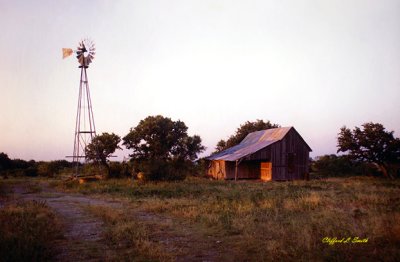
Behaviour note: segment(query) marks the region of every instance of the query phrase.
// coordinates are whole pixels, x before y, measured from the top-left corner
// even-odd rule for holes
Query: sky
[[[96,43],[96,58],[87,70],[97,133],[113,132],[123,137],[145,117],[160,114],[173,120],[182,120],[188,127],[189,135],[199,134],[207,149],[203,155],[211,153],[220,139],[227,139],[243,122],[261,119],[284,126],[294,126],[313,150],[311,157],[336,153],[337,135],[342,125],[351,128],[370,121],[380,123],[400,137],[400,0],[308,0],[252,1],[205,0],[79,1],[73,0],[43,1],[0,0],[0,27],[2,34],[0,41],[0,152],[5,152],[12,158],[43,160],[56,160],[72,154],[80,73],[75,56],[62,60],[61,47],[75,48],[81,39],[88,37]],[[120,160],[129,156],[129,150],[117,152]]]

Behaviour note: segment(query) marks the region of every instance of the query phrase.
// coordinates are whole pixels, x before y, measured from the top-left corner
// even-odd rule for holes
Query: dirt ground
[[[90,196],[79,194],[71,194],[63,192],[59,192],[49,187],[45,183],[41,183],[34,190],[28,185],[17,184],[12,187],[13,194],[12,201],[25,200],[45,201],[49,207],[51,207],[58,216],[64,226],[63,239],[55,243],[58,254],[55,259],[57,261],[113,261],[117,259],[116,251],[109,247],[103,237],[104,228],[102,220],[89,212],[87,206],[93,206],[110,207],[115,210],[128,208],[132,210],[133,219],[145,223],[148,227],[153,229],[150,236],[152,240],[160,244],[165,248],[167,252],[173,255],[175,261],[220,261],[222,257],[229,257],[229,254],[225,254],[224,245],[214,236],[206,235],[198,230],[194,225],[180,221],[174,221],[172,218],[157,214],[140,211],[136,211],[129,201],[122,199],[113,199],[102,196]]]

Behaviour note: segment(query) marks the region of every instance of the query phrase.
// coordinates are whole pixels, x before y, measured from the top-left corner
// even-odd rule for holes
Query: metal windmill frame
[[[80,64],[79,68],[81,68],[79,91],[75,127],[74,142],[73,155],[68,157],[72,157],[75,168],[75,176],[79,176],[79,169],[81,165],[81,162],[87,162],[85,151],[86,147],[96,135],[96,131],[92,105],[88,79],[87,74],[87,69],[94,58],[95,50],[93,42],[87,39],[80,41],[77,51],[72,51],[72,49],[63,49],[64,57],[69,55],[73,52],[77,53],[77,58]]]

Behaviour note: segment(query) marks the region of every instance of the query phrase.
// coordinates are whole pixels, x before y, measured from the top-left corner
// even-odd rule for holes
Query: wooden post
[[[238,160],[236,160],[235,165],[235,181],[237,181],[238,171]]]

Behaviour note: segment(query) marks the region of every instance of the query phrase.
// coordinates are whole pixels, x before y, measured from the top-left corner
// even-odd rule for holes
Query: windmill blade
[[[78,62],[82,65],[80,66],[88,67],[88,66],[93,60],[95,55],[95,51],[96,49],[94,43],[90,39],[86,38],[78,42],[78,46],[76,51],[76,56],[78,60]]]

